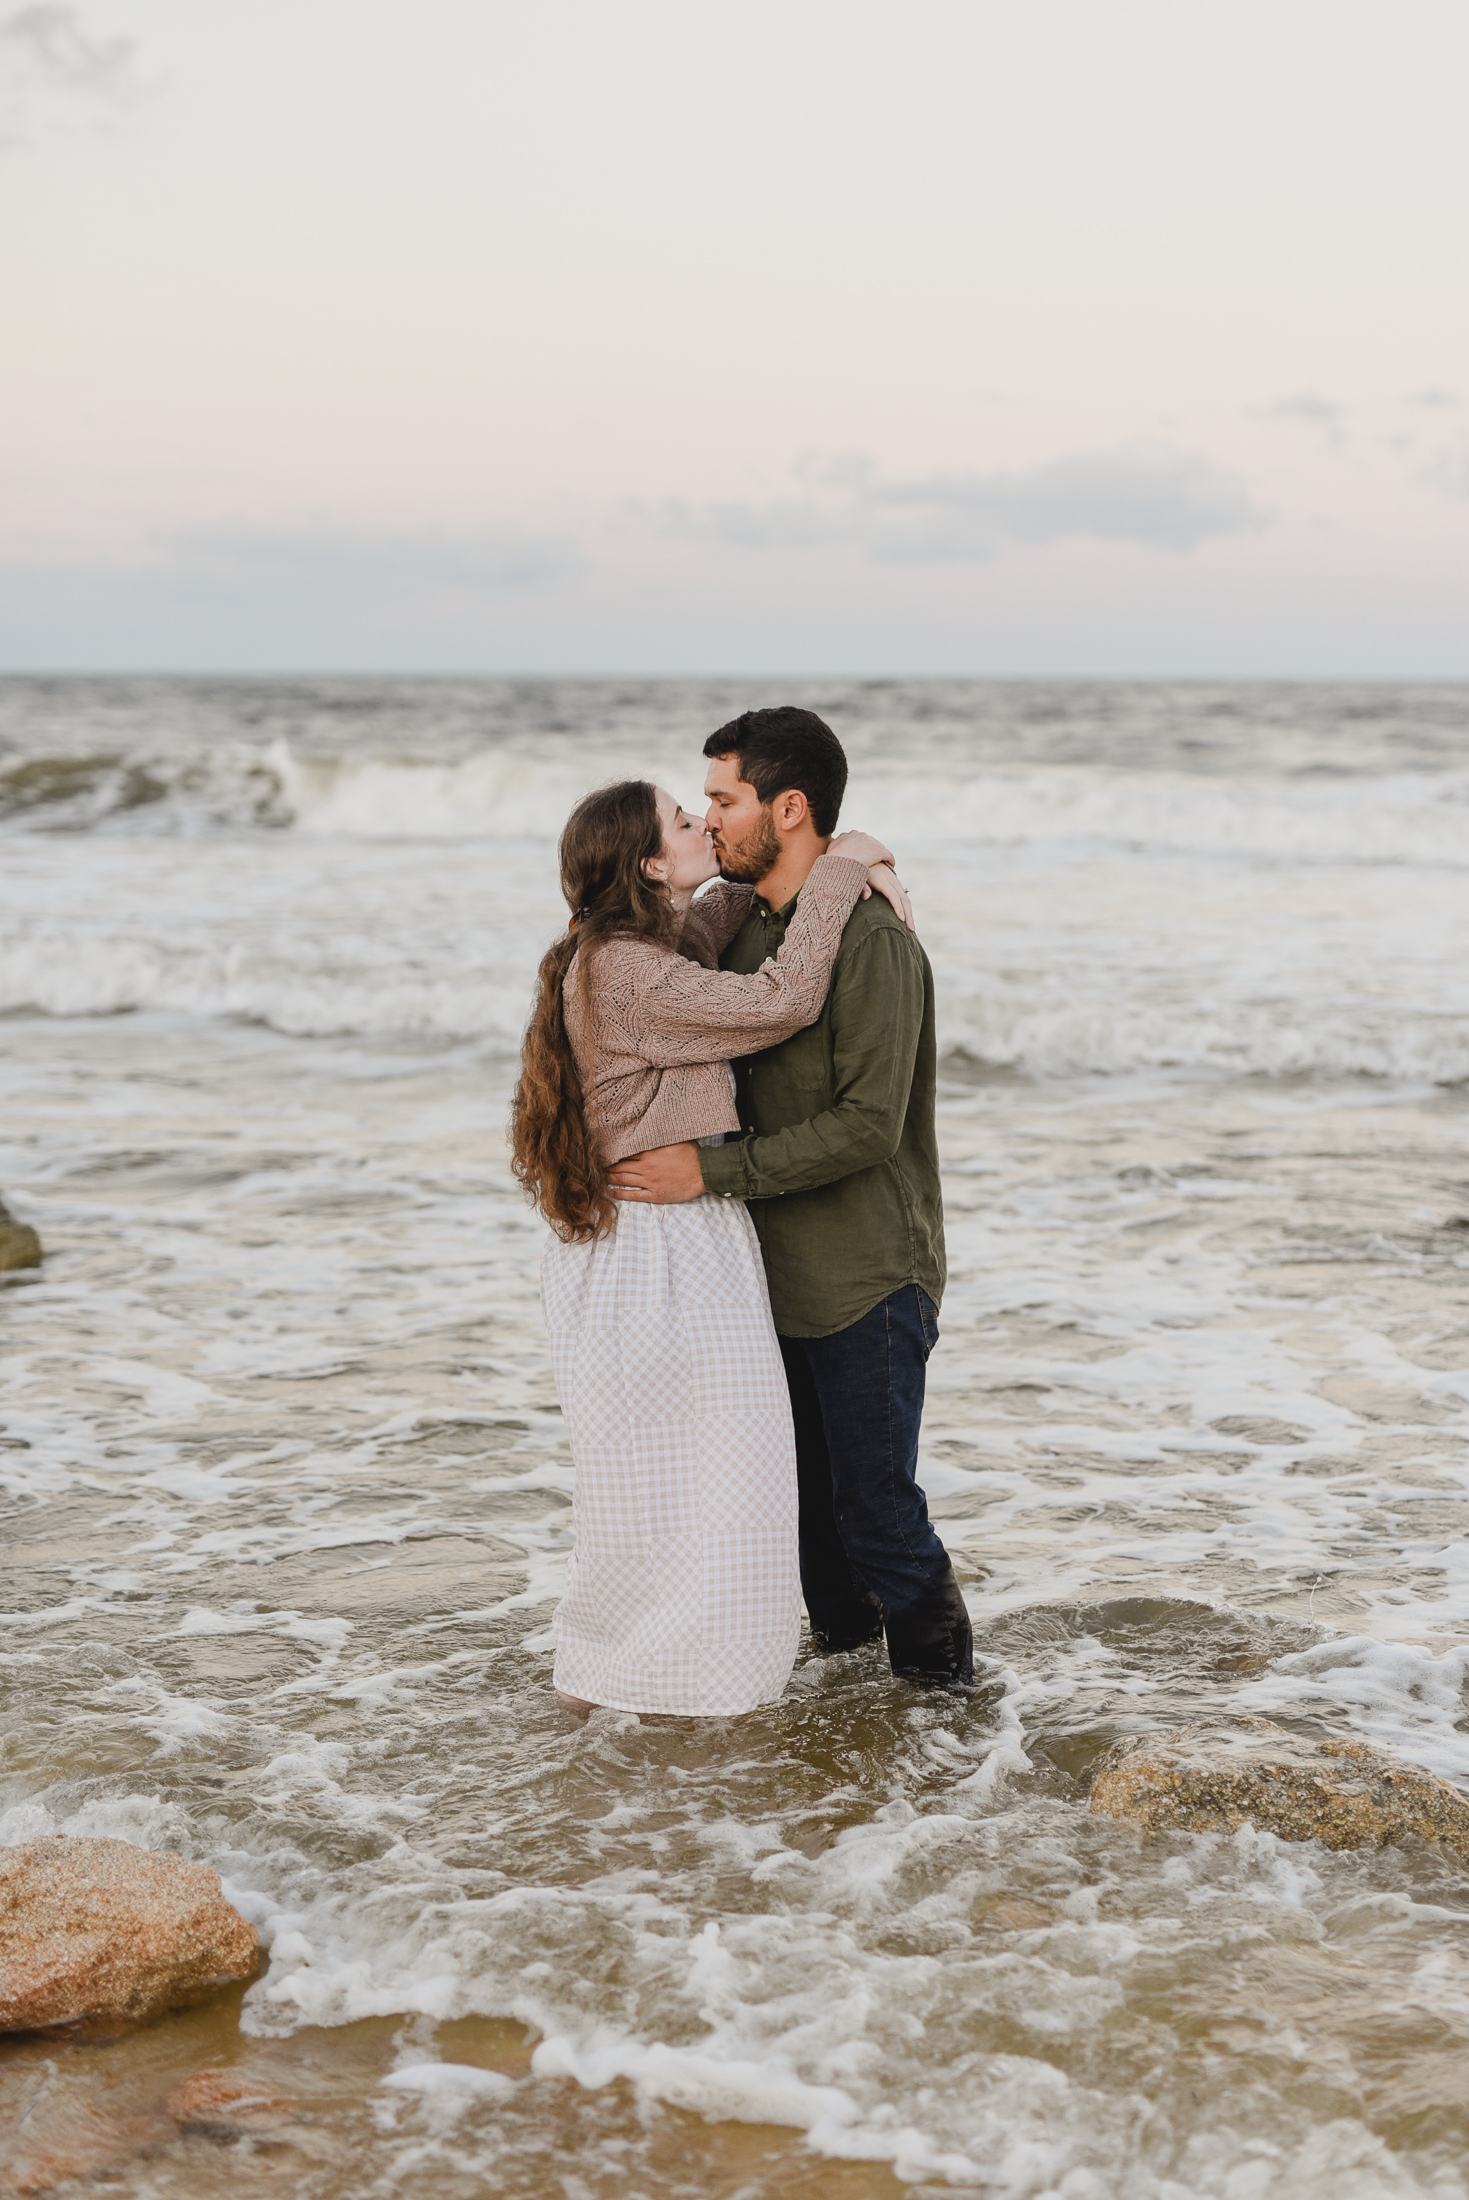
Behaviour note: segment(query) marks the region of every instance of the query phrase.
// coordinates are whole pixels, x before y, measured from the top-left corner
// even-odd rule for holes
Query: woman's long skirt
[[[758,1243],[744,1204],[707,1197],[680,1205],[622,1204],[614,1231],[590,1243],[570,1245],[552,1236],[542,1262],[542,1284],[555,1376],[575,1463],[574,1549],[556,1623],[555,1687],[569,1695],[613,1709],[691,1715],[733,1715],[778,1698],[792,1671],[800,1623],[795,1456],[790,1406]]]

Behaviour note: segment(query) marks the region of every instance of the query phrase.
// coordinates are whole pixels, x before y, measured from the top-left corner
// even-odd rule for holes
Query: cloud
[[[158,562],[213,586],[233,584],[241,589],[299,587],[336,602],[387,601],[403,605],[444,604],[543,586],[576,570],[583,563],[577,546],[564,538],[494,531],[463,535],[357,531],[345,529],[271,530],[221,527],[174,533],[159,539]]]
[[[1344,408],[1317,393],[1301,392],[1277,400],[1267,405],[1246,408],[1251,416],[1262,420],[1313,427],[1323,431],[1329,440],[1339,443],[1343,438]]]
[[[1462,443],[1456,448],[1448,448],[1436,453],[1424,470],[1422,478],[1431,485],[1455,497],[1469,499],[1469,443]]]
[[[1460,405],[1460,399],[1456,394],[1439,388],[1427,388],[1411,394],[1404,399],[1404,403],[1427,409],[1455,409]]]
[[[751,548],[801,548],[836,542],[855,543],[874,561],[897,563],[989,561],[1018,546],[1041,546],[1070,537],[1128,541],[1181,553],[1206,540],[1259,525],[1263,519],[1243,482],[1204,457],[1161,444],[1134,444],[1107,451],[1075,453],[1023,469],[977,473],[941,473],[917,479],[884,480],[865,454],[807,455],[792,471],[809,493],[766,504],[666,505],[648,516],[659,531]]]
[[[418,666],[514,660],[526,605],[586,570],[587,562],[575,542],[506,530],[464,535],[374,532],[324,528],[274,531],[222,526],[159,537],[140,556],[113,561],[8,558],[0,569],[0,665],[28,668],[76,665],[97,668],[268,666],[287,668]]]
[[[126,37],[92,38],[74,7],[45,0],[0,17],[0,144],[22,141],[36,107],[59,100],[115,109],[131,104],[143,90],[136,72],[136,42]]]
[[[1136,542],[1177,551],[1191,549],[1210,536],[1236,532],[1259,521],[1244,484],[1201,457],[1169,448],[1143,446],[1063,457],[1022,472],[933,478],[923,483],[875,485],[866,493],[873,507],[891,516],[874,538],[874,555],[906,560],[990,557],[1011,543],[1042,544],[1077,535]]]

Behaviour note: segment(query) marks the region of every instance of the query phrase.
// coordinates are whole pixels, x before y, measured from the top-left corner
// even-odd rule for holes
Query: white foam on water
[[[321,836],[374,839],[473,839],[554,841],[573,805],[600,776],[575,760],[553,765],[495,751],[457,763],[435,764],[382,759],[301,758],[282,740],[266,751],[265,762],[278,780],[287,812],[297,829]]]
[[[1146,2195],[1327,2192],[1327,2173],[1379,2171],[1402,2194],[1462,2191],[1441,2166],[1422,2177],[1355,2118],[1340,2116],[1305,2136],[1271,2123],[1253,2135],[1204,2116],[1187,2153],[1196,2183],[1151,2174],[1127,2146],[1141,2103],[1066,2074],[1044,2056],[1125,2023],[1127,1984],[1200,1932],[1291,1933],[1313,1946],[1325,1930],[1394,1935],[1433,1928],[1423,1905],[1361,1906],[1359,1864],[1252,1832],[1175,1843],[1150,1912],[1116,1916],[1117,1881],[1071,1853],[1056,1818],[1027,1828],[955,1814],[914,1818],[892,1808],[815,1859],[793,1854],[783,1910],[699,1924],[686,1915],[683,1877],[658,1893],[613,1879],[572,1890],[516,1890],[420,1916],[394,1939],[380,1909],[374,1947],[332,1953],[341,1923],[276,1936],[271,1980],[251,1990],[252,2024],[273,2032],[282,2013],[335,2023],[408,2010],[440,2018],[475,2010],[517,2016],[541,2033],[531,2061],[536,2078],[568,2077],[592,2093],[623,2080],[640,2096],[718,2119],[790,2125],[832,2158],[889,2161],[901,2178],[975,2182],[1031,2200],[1056,2189],[1110,2191],[1109,2162],[1128,2156],[1130,2187]],[[622,1918],[627,1985],[649,2009],[683,2001],[705,2029],[697,2044],[629,2033],[602,2020],[574,2021],[547,1963],[524,1960],[553,1916],[560,1946],[606,1945],[606,1922]],[[1048,1877],[1053,1916],[984,1949],[962,1927],[1006,1843]],[[963,2080],[923,2086],[927,2040],[943,2062],[943,2029],[962,2006],[1029,2036],[1031,2051],[969,2054]],[[881,1952],[901,1919],[906,1937],[940,1929],[943,1956]],[[400,2072],[392,2087],[457,2090],[458,2079]],[[741,1828],[717,1848],[724,1872],[733,1869]],[[1239,2183],[1250,2161],[1270,2164],[1269,2178]],[[916,1869],[927,1877],[916,1903],[910,1881]],[[1120,1855],[1128,1836],[1101,1833]]]
[[[53,1812],[43,1795],[29,1798],[0,1812],[0,1846],[14,1846],[58,1834],[81,1839],[114,1839],[147,1849],[193,1855],[197,1853],[187,1812],[161,1796],[131,1793],[94,1798],[69,1811]]]
[[[1332,864],[1422,864],[1469,868],[1469,774],[1462,770],[1294,779],[1254,772],[1231,776],[1069,763],[1036,768],[964,770],[915,752],[903,772],[858,763],[845,802],[848,822],[868,816],[924,847],[937,838],[976,846],[1108,843],[1131,849]],[[304,754],[283,738],[231,760],[244,785],[237,801],[241,823],[262,813],[261,778],[273,783],[264,811],[315,837],[376,840],[554,841],[571,807],[592,786],[616,776],[653,776],[690,804],[698,800],[705,767],[696,742],[672,744],[663,738],[618,752],[604,740],[549,756],[501,746],[451,761],[380,755]],[[197,772],[184,772],[175,796],[136,814],[135,822],[156,830],[172,821],[170,799],[198,819]]]
[[[1256,868],[1220,859],[1201,866],[1173,854],[973,846],[965,856],[943,854],[917,824],[907,873],[939,984],[943,1059],[1043,1077],[1164,1070],[1191,1076],[1355,1076],[1445,1084],[1469,1079],[1469,872]],[[79,1018],[142,1012],[259,1023],[292,1036],[418,1037],[486,1046],[510,1055],[519,1045],[539,953],[564,923],[547,848],[516,838],[488,852],[461,840],[427,856],[413,842],[314,841],[297,846],[276,839],[175,847],[163,874],[149,843],[102,843],[58,910],[50,842],[12,842],[0,912],[0,1012]]]
[[[923,846],[934,836],[984,849],[997,844],[1061,849],[1068,843],[1112,844],[1140,854],[1165,852],[1310,865],[1424,865],[1469,868],[1469,773],[1297,781],[1259,775],[1220,779],[1190,774],[1060,765],[1041,770],[984,773],[933,782],[929,776],[854,773],[846,806],[853,818],[867,810],[897,834]]]
[[[1268,1675],[1240,1689],[1240,1706],[1266,1715],[1311,1710],[1341,1714],[1352,1730],[1379,1747],[1469,1787],[1469,1644],[1435,1652],[1425,1645],[1347,1637],[1282,1657]]]
[[[353,1622],[340,1617],[310,1620],[295,1612],[273,1612],[238,1608],[227,1613],[196,1607],[186,1612],[177,1629],[179,1636],[202,1635],[233,1636],[258,1633],[274,1634],[286,1639],[313,1643],[334,1654],[340,1653],[353,1630]]]
[[[514,2092],[514,2082],[501,2074],[472,2065],[423,2062],[403,2066],[389,2073],[382,2081],[385,2088],[438,2097],[450,2096],[461,2102],[474,2097],[502,2098]]]
[[[572,1466],[550,1384],[535,1287],[542,1232],[507,1177],[501,1127],[535,958],[562,924],[551,841],[581,768],[560,751],[413,760],[379,737],[326,762],[296,741],[263,776],[121,809],[126,773],[96,776],[68,833],[7,825],[0,879],[0,1184],[47,1240],[47,1267],[4,1288],[0,1471],[48,1570],[18,1577],[4,1660],[25,1743],[0,1793],[0,1841],[102,1833],[210,1860],[272,1955],[244,2008],[249,2037],[397,2019],[398,2067],[372,2079],[379,2180],[498,2179],[496,2147],[551,2145],[558,2085],[612,2131],[622,2102],[784,2126],[833,2159],[886,2161],[906,2180],[1028,2200],[1464,2200],[1463,2166],[1385,2118],[1360,2073],[1372,2031],[1469,2039],[1461,1878],[1427,1851],[1338,1855],[1245,1832],[1145,1843],[1085,1810],[1084,1774],[1108,1739],[1226,1706],[1365,1737],[1468,1787],[1469,1574],[1462,1080],[1469,1075],[1469,893],[1462,770],[1286,776],[924,764],[903,782],[869,756],[848,809],[898,842],[939,982],[951,1281],[930,1376],[922,1475],[975,1616],[983,1688],[972,1702],[913,1701],[862,1660],[803,1664],[778,1715],[687,1739],[617,1714],[572,1729],[551,1706],[549,1616],[567,1561]],[[532,2077],[513,2084],[433,2053],[434,2024],[510,2017],[535,2036]],[[672,747],[645,750],[681,794]]]
[[[1017,723],[1006,733],[976,725],[972,740],[932,735],[922,720],[856,741],[847,821],[869,815],[925,847],[937,837],[975,847],[1081,844],[1318,864],[1466,865],[1469,789],[1460,740],[1444,739],[1410,769],[1384,769],[1382,754],[1340,738],[1300,753],[1286,735],[1264,748],[1216,721],[1184,766],[1165,739],[1150,756],[1100,730],[1085,749],[1048,762],[1023,761],[1029,738]],[[0,770],[0,827],[8,838],[57,830],[141,839],[287,830],[317,839],[553,842],[572,804],[592,786],[622,776],[652,776],[690,805],[698,801],[706,767],[692,723],[560,726],[537,737],[526,727],[435,728],[431,696],[408,745],[396,751],[380,730],[340,721],[319,729],[330,745],[279,735],[263,742],[203,736],[180,723],[162,740],[49,750],[39,729],[11,745]]]

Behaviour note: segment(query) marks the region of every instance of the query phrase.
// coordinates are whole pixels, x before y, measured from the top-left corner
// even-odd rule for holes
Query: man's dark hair
[[[763,805],[787,790],[798,790],[806,796],[814,828],[823,838],[834,834],[848,775],[847,759],[836,734],[815,713],[791,705],[748,711],[708,736],[702,751],[709,760],[735,755],[740,779],[753,786]]]

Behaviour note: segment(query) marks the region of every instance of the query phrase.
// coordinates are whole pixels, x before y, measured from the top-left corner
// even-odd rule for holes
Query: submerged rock
[[[43,1257],[41,1241],[35,1230],[19,1222],[0,1198],[0,1271],[39,1266]]]
[[[51,2040],[33,2043],[45,2059],[7,2066],[12,2080],[0,2110],[0,2200],[30,2199],[81,2179],[115,2185],[131,2170],[135,2179],[142,2161],[177,2149],[180,2137],[229,2144],[245,2134],[278,2146],[299,2136],[290,2124],[295,2103],[269,2084],[218,2070],[199,2072],[179,2083],[161,2104],[136,2071],[131,2084],[98,2067],[84,2053]]]
[[[1022,1896],[993,1894],[981,1897],[974,1907],[975,1922],[983,1929],[998,1931],[1018,1931],[1042,1929],[1056,1923],[1055,1909]]]
[[[56,1836],[0,1852],[0,2032],[24,2031],[84,2020],[133,2023],[202,1998],[223,1985],[252,1975],[260,1961],[257,1933],[224,1898],[217,1873],[204,1865],[111,1839],[87,1840]]]
[[[31,2091],[13,2128],[0,2136],[0,2196],[40,2195],[73,2180],[114,2177],[127,2163],[175,2138],[174,2127],[157,2112],[114,2115],[90,2096],[96,2088],[58,2074],[54,2065],[48,2065]]]
[[[1469,1862],[1469,1801],[1436,1775],[1351,1740],[1306,1740],[1263,1718],[1242,1717],[1121,1740],[1103,1758],[1092,1788],[1092,1806],[1151,1834],[1172,1830],[1232,1832],[1247,1823],[1288,1840],[1317,1840],[1336,1850],[1415,1838],[1439,1842]]]
[[[290,2112],[293,2102],[270,2086],[218,2070],[196,2073],[173,2090],[165,2104],[167,2114],[183,2129],[208,2134],[231,2133],[244,2125],[278,2119]]]

